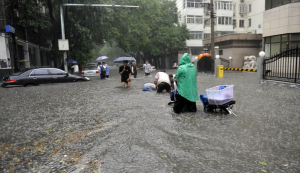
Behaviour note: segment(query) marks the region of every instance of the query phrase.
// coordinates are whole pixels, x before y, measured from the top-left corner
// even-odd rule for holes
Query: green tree
[[[185,40],[190,37],[189,33],[185,25],[178,24],[178,17],[176,5],[174,1],[160,0],[128,0],[125,4],[136,5],[140,8],[122,8],[100,7],[63,7],[64,11],[64,16],[66,37],[69,41],[70,49],[68,52],[68,58],[77,60],[80,63],[85,63],[94,56],[91,51],[96,47],[102,47],[102,52],[99,54],[107,52],[107,56],[118,56],[122,53],[140,58],[152,58],[157,59],[168,53],[177,51],[185,47]],[[40,0],[38,5],[30,0],[24,0],[29,3],[26,7],[23,5],[18,7],[23,9],[20,24],[26,27],[38,27],[48,34],[52,41],[53,46],[52,50],[55,66],[59,65],[57,57],[61,57],[58,51],[57,39],[61,38],[60,19],[60,12],[59,8],[62,3],[67,3],[71,0]],[[36,11],[40,6],[39,5],[44,5],[48,8],[45,17],[35,16],[33,12],[26,10],[30,7]],[[111,0],[96,0],[90,1],[76,0],[72,0],[72,3],[85,3],[110,4]],[[116,45],[124,51],[119,53],[113,53],[112,48],[116,48]],[[110,46],[103,46],[106,41]]]

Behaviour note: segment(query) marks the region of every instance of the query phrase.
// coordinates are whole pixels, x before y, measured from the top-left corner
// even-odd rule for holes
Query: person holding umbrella
[[[123,88],[125,88],[125,84],[127,84],[127,88],[130,88],[131,83],[130,85],[131,80],[130,82],[131,73],[131,69],[128,65],[128,60],[124,60],[123,63],[124,65],[119,68],[119,73],[121,76],[122,89]]]

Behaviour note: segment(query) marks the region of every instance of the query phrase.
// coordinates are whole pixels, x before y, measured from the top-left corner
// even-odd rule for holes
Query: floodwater
[[[0,172],[91,172],[111,173],[124,172],[192,172],[215,173],[252,172],[300,172],[300,125],[299,86],[291,84],[281,84],[270,82],[262,84],[256,84],[256,73],[248,72],[225,72],[224,78],[216,78],[211,75],[199,74],[197,78],[198,84],[198,94],[205,94],[205,89],[224,84],[234,84],[234,98],[236,102],[232,111],[238,116],[225,114],[218,112],[204,112],[201,101],[197,101],[198,113],[192,113],[174,114],[168,103],[170,99],[167,93],[160,94],[141,91],[144,83],[153,82],[154,73],[149,77],[145,77],[140,70],[137,78],[132,80],[132,88],[121,89],[120,77],[116,68],[111,67],[110,79],[101,80],[97,77],[88,82],[43,85],[30,87],[0,88]],[[175,73],[175,70],[170,70],[166,73]]]

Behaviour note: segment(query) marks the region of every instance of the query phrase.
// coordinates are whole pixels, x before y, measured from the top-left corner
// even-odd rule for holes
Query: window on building
[[[191,23],[202,24],[203,23],[203,19],[202,16],[187,15],[186,19],[186,23]]]
[[[206,26],[210,26],[211,20],[210,18],[206,18],[204,19],[204,23]]]
[[[248,27],[251,27],[251,19],[248,19],[248,25],[249,23]]]
[[[187,7],[190,8],[202,8],[202,0],[187,0]]]
[[[265,0],[265,10],[267,10],[281,6],[289,3],[300,2],[300,0]]]
[[[231,25],[232,18],[230,17],[218,17],[218,24],[221,25]]]
[[[239,7],[239,12],[242,16],[243,15],[247,13],[247,5],[245,4],[240,4]]]
[[[240,28],[244,28],[244,20],[239,20],[239,26]]]
[[[204,33],[204,39],[209,39],[211,35],[211,34]]]
[[[232,2],[228,1],[217,1],[217,5],[215,5],[216,9],[223,10],[232,10]]]
[[[300,46],[300,33],[293,33],[295,34],[290,34],[278,35],[264,38],[265,45],[266,57],[270,57],[274,55],[283,52],[281,51],[285,51],[288,49],[292,49],[296,46]]]
[[[219,55],[223,55],[223,50],[219,50]]]
[[[250,13],[252,9],[250,8],[252,7],[250,3],[248,7],[248,12]]]
[[[190,31],[191,37],[190,39],[202,39],[202,32],[200,31]]]
[[[188,15],[187,18],[187,23],[195,23],[194,20],[194,16]]]
[[[236,19],[233,19],[233,26],[235,29],[236,25]]]
[[[197,24],[202,24],[203,23],[203,19],[202,16],[195,16],[195,20]]]

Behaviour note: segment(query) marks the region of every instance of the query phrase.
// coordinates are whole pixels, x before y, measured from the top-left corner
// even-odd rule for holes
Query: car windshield
[[[87,66],[89,67],[85,67],[84,70],[97,70],[97,66]]]

